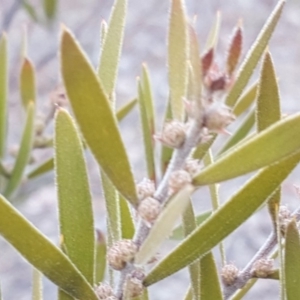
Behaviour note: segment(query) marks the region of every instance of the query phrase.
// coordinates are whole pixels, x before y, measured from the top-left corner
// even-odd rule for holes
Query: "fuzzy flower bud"
[[[274,269],[273,271],[274,260],[272,259],[259,259],[261,260],[257,260],[254,264],[251,271],[252,275],[261,278],[265,278],[269,275],[273,273]]]
[[[102,282],[97,286],[95,288],[96,295],[97,295],[99,300],[105,300],[109,299],[114,300],[112,299],[117,299],[114,294],[113,291],[112,287],[108,284],[106,283],[102,283]]]
[[[203,124],[209,131],[214,132],[223,132],[225,127],[227,127],[231,122],[235,120],[235,117],[232,112],[230,108],[223,104],[218,102],[215,102],[208,106],[208,107],[205,112],[204,117],[204,124]]]
[[[155,186],[153,181],[146,178],[144,178],[141,182],[137,184],[137,191],[138,199],[141,201],[148,197],[154,196],[153,195],[155,191]]]
[[[186,127],[184,123],[176,121],[172,121],[165,124],[162,132],[160,136],[155,136],[158,140],[166,146],[168,147],[175,148],[180,148],[184,142],[185,141],[186,133]]]
[[[200,170],[200,167],[199,160],[190,158],[188,158],[185,163],[184,168],[184,170],[188,172],[192,177],[197,174]]]
[[[291,212],[289,210],[286,206],[280,206],[278,216],[278,220],[282,233],[285,233],[287,227],[291,220],[292,216],[291,217]]]
[[[145,277],[145,275],[143,271],[141,270],[136,270],[131,273],[131,274],[127,276],[127,280],[125,285],[126,287],[126,294],[128,293],[131,298],[140,296],[143,292],[144,288],[143,284],[143,280]]]
[[[179,191],[180,190],[186,185],[192,182],[192,179],[191,174],[184,170],[176,170],[178,171],[174,171],[170,176],[169,181],[169,194],[172,194]]]
[[[107,255],[107,259],[111,267],[116,270],[121,270],[125,267],[126,263],[132,261],[138,249],[136,244],[131,240],[127,239],[126,239],[115,242],[112,246],[108,251]]]
[[[237,278],[239,273],[239,271],[237,267],[235,265],[231,264],[226,264],[222,269],[221,273],[221,277],[223,282],[226,286],[229,286],[233,284]]]
[[[151,197],[148,197],[142,201],[141,202],[138,207],[138,213],[141,218],[148,224],[153,224],[154,222],[157,218],[161,210],[161,204],[155,199]]]

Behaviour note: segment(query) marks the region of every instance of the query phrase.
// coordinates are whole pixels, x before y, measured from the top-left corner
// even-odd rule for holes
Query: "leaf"
[[[239,290],[233,295],[232,300],[240,300],[244,299],[244,297],[248,292],[254,285],[257,281],[257,279],[253,278],[255,279],[250,279],[243,288]]]
[[[194,299],[193,296],[192,288],[190,286],[184,298],[184,300],[193,300]]]
[[[276,6],[260,32],[257,38],[248,52],[244,60],[241,65],[234,84],[227,96],[226,100],[226,104],[230,106],[234,106],[240,95],[246,86],[257,64],[267,45],[276,26],[281,14],[283,7],[285,3],[285,0],[280,0]]]
[[[219,11],[217,11],[215,21],[209,33],[207,41],[205,46],[205,50],[207,51],[212,48],[216,48],[216,47],[218,40],[220,28],[221,20],[221,12]]]
[[[61,242],[71,260],[85,277],[92,286],[94,283],[94,252],[95,246],[93,213],[92,208],[92,199],[89,186],[85,161],[80,136],[70,115],[62,108],[57,111],[55,122],[55,161],[56,183],[58,196]]]
[[[20,3],[22,3],[22,5],[29,15],[34,22],[39,22],[39,18],[38,17],[35,9],[33,5],[31,5],[28,1],[24,0]]]
[[[53,158],[50,158],[37,166],[28,173],[27,176],[28,179],[32,179],[41,175],[49,171],[53,170],[54,165],[54,161]],[[134,99],[130,101],[118,110],[116,116],[118,120],[119,121],[123,120],[137,103],[137,101],[138,100]]]
[[[21,69],[20,80],[20,87],[22,103],[25,109],[26,109],[29,103],[31,102],[35,102],[36,100],[36,88],[35,75],[35,71],[33,66],[31,62],[28,58],[24,58],[23,61]]]
[[[210,148],[217,137],[217,134],[215,133],[211,133],[212,137],[207,141],[197,146],[193,153],[193,158],[195,159],[202,160],[204,156],[205,156],[207,152]]]
[[[200,276],[200,280],[201,286],[200,285],[201,296],[197,299],[214,300],[221,300],[223,299],[222,295],[221,288],[219,281],[218,276],[216,265],[212,252],[208,252],[204,257],[201,258],[200,268],[201,266],[200,273],[203,276]]]
[[[134,235],[135,231],[135,229],[132,217],[128,203],[120,194],[119,199],[120,209],[121,223],[122,239],[132,239]]]
[[[255,122],[255,113],[253,109],[246,117],[243,121],[242,123],[233,135],[228,139],[226,143],[222,148],[218,154],[219,155],[225,152],[232,147],[236,145],[240,142],[246,137],[253,127]]]
[[[107,98],[104,93],[93,69],[85,57],[77,43],[68,31],[64,29],[62,35],[61,54],[62,74],[67,92],[77,121],[79,125],[84,138],[102,169],[121,194],[135,206],[137,203],[137,198],[133,176],[125,148],[120,135],[117,125],[116,120]]]
[[[259,84],[255,83],[241,96],[240,97],[236,103],[233,109],[233,114],[237,117],[238,117],[247,110],[256,99],[258,87],[258,85]]]
[[[286,283],[285,281],[286,296],[288,300],[299,299],[300,293],[300,246],[299,234],[296,222],[294,219],[287,227],[286,235],[285,252],[285,271]]]
[[[46,17],[47,15],[48,20],[50,20],[54,19],[57,9],[57,0],[43,0],[43,6]]]
[[[188,79],[188,66],[187,62],[188,58],[188,37],[187,24],[183,1],[181,0],[171,0],[170,19],[168,41],[168,74],[170,91],[171,107],[174,119],[183,120],[184,114],[184,110],[182,98],[186,94]]]
[[[104,236],[100,230],[98,230],[96,231],[97,237],[96,249],[95,268],[95,283],[98,284],[98,283],[103,281],[105,276],[106,264],[106,244]]]
[[[183,232],[183,228],[181,224],[180,226],[176,227],[173,231],[172,236],[171,234],[170,239],[181,240],[184,236]],[[202,213],[197,216],[196,217],[196,222],[197,226],[201,225],[212,213],[211,211],[207,211],[203,213]]]
[[[174,226],[179,217],[182,213],[190,200],[189,198],[193,190],[193,188],[189,185],[188,185],[180,191],[173,197],[169,201],[160,214],[158,218],[152,227],[149,234],[141,246],[138,252],[135,257],[135,263],[142,265],[148,262],[150,258],[154,256],[157,249],[160,245],[168,236],[171,233]]]
[[[98,300],[92,288],[84,277],[72,263],[70,259],[59,249],[55,246],[40,232],[17,211],[4,197],[0,195],[0,233],[14,248],[37,269],[40,271],[50,280],[75,298],[79,299],[94,300]]]
[[[123,41],[124,30],[126,13],[127,7],[127,0],[116,0],[113,7],[107,31],[105,37],[103,41],[103,45],[98,70],[98,75],[101,80],[104,90],[109,98],[114,91],[117,77],[118,65],[121,53],[121,49]]]
[[[138,99],[142,129],[144,145],[145,155],[147,168],[148,178],[154,181],[155,183],[156,177],[155,172],[154,149],[153,134],[154,134],[153,130],[154,130],[152,122],[153,118],[150,122],[148,115],[152,113],[148,113],[147,108],[150,104],[147,104],[149,95],[147,97],[146,92],[142,86],[141,82],[138,82]]]
[[[8,80],[8,62],[7,43],[7,39],[6,34],[3,33],[0,40],[0,158],[4,157],[6,144],[7,126],[7,102]]]
[[[223,205],[209,218],[161,261],[148,275],[144,281],[146,287],[156,282],[161,280],[187,266],[207,253],[253,214],[258,209],[289,174],[299,162],[300,158],[300,152],[278,163],[264,169],[252,178]]]
[[[226,180],[251,172],[280,160],[300,150],[299,128],[300,124],[300,114],[296,114],[280,121],[264,130],[253,137],[238,145],[223,155],[213,164],[205,168],[193,178],[193,185],[204,185],[218,182]]]
[[[32,300],[41,300],[43,299],[42,294],[42,275],[39,271],[34,268],[33,267],[33,271],[32,288]],[[0,298],[1,300],[1,295]]]
[[[30,158],[32,148],[34,129],[34,103],[29,103],[27,109],[27,117],[23,133],[22,132],[22,137],[19,150],[17,156],[12,172],[6,187],[3,194],[7,197],[13,194],[13,193],[18,187],[22,180],[23,174],[27,164]]]

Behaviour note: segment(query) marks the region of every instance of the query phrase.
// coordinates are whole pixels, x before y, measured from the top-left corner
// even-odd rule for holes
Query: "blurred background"
[[[20,104],[19,79],[22,46],[25,30],[27,34],[27,52],[36,69],[37,77],[39,112],[46,114],[49,107],[51,93],[61,84],[59,60],[58,54],[61,23],[65,24],[76,36],[94,66],[98,64],[100,48],[100,25],[102,20],[108,21],[113,0],[57,0],[57,7],[52,21],[47,20],[41,0],[0,0],[0,30],[7,32],[9,48],[9,145],[13,148],[19,142],[25,116]],[[166,44],[169,1],[154,0],[150,1],[129,0],[129,6],[116,92],[117,107],[136,96],[136,77],[140,75],[142,62],[146,62],[149,67],[157,115],[157,128],[160,129],[168,95],[166,56]],[[276,0],[254,0],[250,1],[240,0],[185,0],[189,17],[197,16],[196,26],[201,45],[205,43],[209,30],[213,24],[217,11],[221,11],[222,19],[219,42],[217,48],[217,62],[223,64],[230,34],[240,18],[243,22],[244,32],[243,56],[253,42],[276,3]],[[289,0],[269,46],[279,80],[283,113],[290,114],[300,110],[300,17],[300,0]],[[58,235],[56,194],[52,173],[24,185],[19,192],[15,204],[24,215],[55,243],[58,243]],[[261,210],[225,240],[225,245],[228,261],[236,264],[239,268],[243,268],[263,243],[271,229],[271,222],[265,210]],[[0,237],[0,280],[4,300],[31,300],[31,267],[13,248]],[[143,159],[143,147],[141,133],[138,128],[139,120],[137,108],[120,124],[137,182],[146,175]],[[152,287],[151,291],[157,300],[182,299],[188,285],[188,272],[184,270]],[[96,226],[101,229],[105,229],[104,204],[100,188],[98,169],[92,157],[88,153],[88,163],[94,200]],[[279,292],[277,283],[270,280],[260,280],[244,299],[279,299]],[[295,170],[283,185],[283,201],[291,209],[295,208],[299,201],[292,185],[300,185],[300,171]],[[224,201],[249,177],[245,176],[221,185],[221,200]],[[56,299],[56,287],[44,278],[44,300]],[[207,208],[208,192],[204,189],[196,195],[197,206],[200,210]],[[34,157],[38,163],[51,155],[51,150],[37,150]],[[165,250],[175,244],[166,243]],[[12,159],[8,155],[7,164]]]

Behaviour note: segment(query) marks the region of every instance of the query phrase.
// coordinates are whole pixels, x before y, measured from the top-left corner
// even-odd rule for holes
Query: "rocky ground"
[[[21,134],[20,120],[24,120],[24,114],[21,108],[18,87],[18,80],[20,65],[20,54],[23,28],[27,27],[28,39],[28,55],[36,67],[37,74],[39,110],[47,112],[50,94],[60,82],[60,78],[57,51],[59,40],[60,23],[63,23],[73,31],[95,66],[99,58],[100,24],[103,19],[108,20],[110,9],[114,0],[60,0],[57,19],[50,28],[34,23],[22,7],[19,0],[0,0],[0,27],[7,32],[9,42],[10,72],[9,123],[9,142],[11,147],[18,142]],[[150,70],[156,105],[158,126],[160,126],[168,95],[166,64],[166,42],[169,1],[148,1],[130,0],[124,43],[116,95],[119,106],[136,95],[136,77],[140,74],[142,62],[146,62]],[[275,0],[254,0],[250,1],[240,0],[205,0],[201,1],[187,0],[187,9],[189,16],[198,15],[197,27],[202,45],[212,24],[217,10],[222,11],[222,24],[218,49],[218,59],[221,64],[231,30],[240,18],[244,21],[245,50],[250,46],[275,4]],[[279,78],[282,98],[282,109],[284,113],[294,113],[300,109],[300,87],[299,83],[300,71],[300,34],[300,1],[290,0],[286,5],[283,15],[270,44],[270,48]],[[54,242],[58,241],[56,194],[53,182],[53,173],[33,182],[26,183],[19,193],[19,201],[15,204],[21,212]],[[0,279],[4,300],[31,300],[31,268],[10,245],[0,238]],[[225,241],[227,259],[242,268],[253,255],[264,241],[272,225],[264,209],[251,218]],[[142,179],[145,174],[141,133],[135,125],[140,121],[136,110],[121,125],[124,140],[129,149],[130,159],[134,169],[136,180]],[[187,271],[183,271],[150,289],[156,300],[182,299],[188,284]],[[92,188],[94,197],[95,214],[97,227],[104,229],[105,225],[103,200],[99,186],[98,170],[91,156],[88,160]],[[278,287],[275,282],[262,279],[244,299],[279,299]],[[300,172],[296,170],[283,184],[283,200],[292,208],[296,206],[298,200],[292,184],[300,185]],[[221,200],[223,201],[245,181],[244,177],[221,185]],[[48,280],[44,278],[44,300],[55,300],[56,288]],[[204,208],[208,192],[204,190],[197,194],[198,209]],[[35,156],[39,159],[44,158],[51,153],[40,150]],[[41,14],[40,1],[30,1]],[[168,243],[166,250],[173,245]]]

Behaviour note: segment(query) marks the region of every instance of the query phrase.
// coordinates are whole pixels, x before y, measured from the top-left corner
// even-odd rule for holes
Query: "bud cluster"
[[[289,210],[286,206],[282,205],[283,206],[280,206],[278,214],[278,220],[281,232],[284,234],[286,231],[286,229],[292,218],[291,212]]]
[[[266,277],[274,272],[273,265],[274,267],[274,261],[273,259],[263,258],[264,259],[257,260],[253,265],[251,272],[253,276],[261,278],[266,278]]]
[[[221,277],[223,282],[226,286],[229,286],[233,284],[238,277],[239,273],[239,271],[237,267],[235,265],[231,264],[226,264],[222,269],[221,273]]]
[[[95,290],[96,294],[97,295],[99,300],[117,300],[117,298],[114,294],[112,287],[108,284],[106,283],[102,283],[102,282],[97,286],[96,286],[94,290]]]
[[[192,182],[192,177],[190,173],[185,170],[179,170],[175,171],[171,174],[168,182],[169,188],[169,195],[171,195],[177,192],[183,188],[183,187]]]
[[[143,270],[139,269],[135,269],[131,274],[127,275],[127,279],[125,283],[126,293],[128,296],[133,298],[136,297],[140,296],[143,292],[144,288],[143,283],[143,281],[145,277]]]

